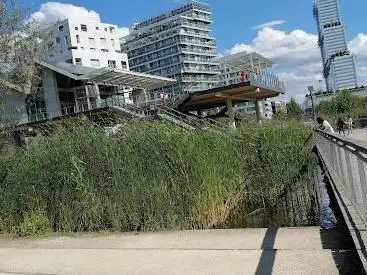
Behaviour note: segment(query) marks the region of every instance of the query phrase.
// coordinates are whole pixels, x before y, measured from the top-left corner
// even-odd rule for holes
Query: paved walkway
[[[340,270],[349,271],[355,267],[355,252],[349,243],[344,243],[345,235],[338,232],[325,232],[316,227],[309,228],[286,228],[275,230],[257,229],[169,232],[163,233],[149,233],[135,234],[131,233],[108,235],[101,234],[87,235],[76,237],[55,237],[47,239],[33,240],[10,239],[0,236],[0,274],[314,274],[339,274]],[[353,269],[351,274],[359,274]]]
[[[362,141],[367,143],[367,129],[358,129],[353,131],[351,136],[346,135],[345,137],[349,139],[354,140]],[[344,136],[342,135],[341,135],[342,137]],[[347,135],[347,130],[346,133]]]

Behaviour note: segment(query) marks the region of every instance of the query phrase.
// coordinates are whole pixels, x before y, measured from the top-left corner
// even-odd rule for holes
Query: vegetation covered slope
[[[219,133],[212,131],[187,131],[169,124],[150,122],[131,122],[116,135],[107,136],[101,128],[86,122],[75,123],[61,127],[27,148],[1,154],[0,161],[0,232],[37,232],[38,228],[61,232],[111,230],[115,231],[189,229],[221,227],[228,220],[236,207],[245,200],[249,206],[260,204],[270,207],[277,196],[281,194],[291,178],[300,173],[300,167],[309,160],[312,143],[310,139],[310,129],[297,122],[289,122],[282,124],[262,124],[247,122],[234,133]]]

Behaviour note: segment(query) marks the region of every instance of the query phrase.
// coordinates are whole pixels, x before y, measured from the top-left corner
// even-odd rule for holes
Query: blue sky
[[[312,14],[312,0],[258,0],[254,1],[242,0],[206,0],[212,9],[214,21],[213,26],[213,34],[217,39],[218,50],[220,53],[237,52],[241,50],[255,50],[275,61],[277,71],[284,80],[291,95],[303,94],[306,86],[310,84],[318,85],[317,79],[321,78],[320,55],[316,45],[315,26]],[[69,1],[58,1],[66,4],[72,4],[76,9],[82,7],[88,11],[92,10],[98,14],[103,22],[117,24],[122,28],[181,5],[185,1],[177,0],[136,0],[132,1],[122,0],[71,0]],[[347,33],[351,48],[358,56],[358,67],[360,74],[360,79],[364,84],[367,76],[367,20],[365,16],[367,9],[367,0],[339,0],[341,8],[343,22],[347,25]],[[60,13],[60,17],[67,16],[62,10],[62,5],[58,4],[54,11],[50,11],[53,6],[48,1],[35,0],[33,12],[40,11],[44,13],[49,13],[51,17]],[[283,24],[275,25],[265,28],[255,29],[254,26],[274,21],[283,22]],[[40,6],[49,3],[48,9]]]

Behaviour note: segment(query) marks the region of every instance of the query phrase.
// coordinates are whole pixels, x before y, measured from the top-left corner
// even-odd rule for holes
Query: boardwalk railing
[[[352,142],[330,134],[320,131],[316,131],[316,140],[318,149],[326,163],[328,169],[332,171],[339,181],[334,182],[342,184],[336,187],[345,194],[353,205],[355,209],[358,213],[362,221],[367,225],[367,185],[367,146],[364,146],[358,142]]]
[[[367,143],[345,139],[335,135],[326,133],[322,131],[316,130],[315,135],[317,148],[329,175],[332,181],[332,185],[335,195],[344,217],[350,231],[363,264],[367,271],[367,255],[366,251],[367,239],[367,152]]]

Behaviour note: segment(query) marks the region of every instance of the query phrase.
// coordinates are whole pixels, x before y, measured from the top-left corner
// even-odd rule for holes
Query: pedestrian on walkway
[[[333,133],[335,133],[333,129],[333,128],[329,122],[320,117],[318,117],[317,120],[320,129],[326,132]]]
[[[349,114],[346,121],[348,133],[348,135],[352,135],[353,120],[350,116]]]
[[[343,118],[339,118],[337,124],[337,128],[340,136],[341,134],[342,131],[344,136],[345,136],[345,122],[341,119]]]

